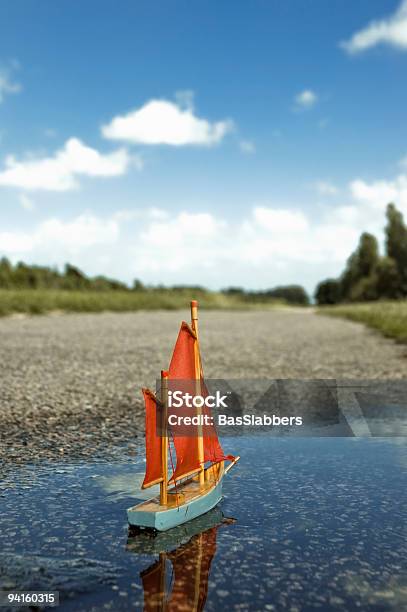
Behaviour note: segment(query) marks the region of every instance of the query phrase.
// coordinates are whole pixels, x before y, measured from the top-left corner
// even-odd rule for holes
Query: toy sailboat
[[[202,417],[209,416],[207,407],[195,409],[195,414],[198,418],[196,427],[189,430],[188,435],[176,435],[168,426],[168,385],[175,381],[193,381],[194,395],[204,397],[208,394],[203,379],[203,373],[199,347],[198,324],[198,305],[196,301],[191,301],[191,326],[184,322],[181,326],[168,371],[161,371],[161,396],[159,400],[149,389],[143,389],[146,413],[146,472],[142,488],[160,484],[160,495],[152,499],[143,502],[127,510],[129,524],[137,527],[165,531],[191,520],[207,512],[216,506],[221,500],[223,477],[240,458],[230,455],[225,456],[217,436],[215,427]],[[170,478],[168,478],[168,453],[172,462],[172,449],[176,452],[176,465]],[[225,460],[230,462],[225,468]]]

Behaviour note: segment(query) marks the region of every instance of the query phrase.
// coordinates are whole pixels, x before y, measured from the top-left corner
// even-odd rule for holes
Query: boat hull
[[[168,553],[176,549],[190,541],[192,537],[210,529],[220,526],[223,522],[234,520],[229,518],[225,519],[219,505],[206,513],[198,517],[183,524],[163,532],[135,527],[130,527],[126,548],[127,551],[132,553],[154,555],[164,552]]]
[[[222,477],[207,490],[193,496],[170,507],[158,506],[153,510],[150,504],[142,503],[127,510],[128,521],[130,525],[143,528],[154,529],[158,531],[166,531],[196,518],[206,513],[216,506],[220,501],[222,497],[222,481]]]

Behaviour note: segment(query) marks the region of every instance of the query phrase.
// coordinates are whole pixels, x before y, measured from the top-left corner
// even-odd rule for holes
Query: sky
[[[11,260],[62,267],[67,260],[91,275],[104,274],[130,283],[136,278],[145,283],[198,284],[215,289],[232,285],[261,290],[283,284],[301,283],[311,294],[319,280],[339,274],[363,230],[375,233],[382,244],[385,207],[392,200],[407,217],[407,0],[340,0],[144,1],[4,0],[0,6],[0,253]]]

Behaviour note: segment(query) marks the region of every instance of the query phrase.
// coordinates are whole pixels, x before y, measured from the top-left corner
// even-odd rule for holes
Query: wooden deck
[[[205,470],[205,483],[200,487],[198,474],[191,478],[168,490],[168,501],[167,505],[160,505],[160,497],[158,496],[135,506],[131,509],[134,511],[153,512],[158,512],[177,507],[190,502],[194,499],[208,493],[218,483],[224,472],[224,467],[223,462],[211,466]]]

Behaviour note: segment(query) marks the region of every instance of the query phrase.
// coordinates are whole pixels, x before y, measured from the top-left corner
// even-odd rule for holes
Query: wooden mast
[[[161,459],[162,463],[163,479],[160,485],[160,505],[167,505],[168,497],[167,498],[168,486],[168,444],[167,421],[168,417],[167,413],[168,393],[168,377],[169,375],[168,371],[162,370],[161,373],[161,394],[162,410],[161,433]]]
[[[196,395],[202,395],[201,384],[201,369],[199,345],[198,316],[198,302],[195,300],[191,300],[191,318],[192,328],[196,336],[196,340],[194,344],[195,368],[195,381],[196,379],[195,391]],[[199,482],[202,487],[205,483],[204,462],[204,445],[202,424],[198,424],[198,431],[197,441],[198,445],[198,457],[201,467],[199,474]],[[202,410],[198,407],[197,412],[199,418],[202,414]]]

